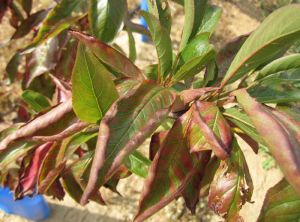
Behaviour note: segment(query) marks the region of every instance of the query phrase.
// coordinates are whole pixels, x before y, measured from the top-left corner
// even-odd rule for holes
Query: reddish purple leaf
[[[264,106],[259,103],[249,95],[245,89],[242,89],[235,92],[234,94],[241,105],[252,121],[253,124],[269,149],[271,153],[279,165],[285,177],[298,193],[300,194],[300,147],[299,143],[291,130],[273,114],[272,114],[271,110]]]
[[[122,164],[123,160],[132,152],[142,144],[146,138],[150,136],[167,116],[169,112],[170,108],[174,101],[174,94],[168,89],[150,82],[146,81],[145,82],[118,100],[114,104],[106,114],[102,120],[99,129],[99,134],[95,153],[88,184],[81,201],[82,204],[86,204],[90,196],[109,180],[116,172]]]
[[[70,31],[71,34],[89,48],[90,48],[97,58],[107,65],[109,66],[116,71],[120,73],[121,73],[127,77],[135,79],[140,79],[140,80],[144,79],[143,75],[140,69],[134,65],[131,61],[131,60],[126,57],[121,53],[103,42],[95,38],[76,31]]]
[[[166,131],[162,132],[156,133],[152,135],[150,144],[149,153],[149,159],[152,160],[153,160],[155,156],[159,150],[162,146],[163,142],[165,139],[168,133],[168,131]]]
[[[50,10],[41,10],[31,15],[26,19],[22,21],[20,25],[15,32],[12,37],[12,39],[22,38],[23,37],[28,34],[31,30],[42,22],[47,15],[49,11]]]
[[[202,152],[195,154],[191,154],[186,140],[189,130],[194,111],[192,107],[188,112],[181,116],[174,124],[172,128],[167,135],[163,144],[156,155],[149,170],[149,175],[145,182],[139,205],[139,210],[135,220],[137,222],[143,221],[150,216],[165,206],[173,200],[184,194],[189,206],[193,211],[195,200],[188,194],[199,191],[198,183],[193,183],[194,176],[202,178],[204,170],[210,156],[210,151],[206,152]],[[186,189],[188,186],[192,191]]]
[[[52,130],[49,126],[61,123],[64,121],[60,122],[66,115],[72,111],[72,102],[69,98],[69,100],[65,102],[58,105],[46,113],[42,114],[31,121],[27,123],[21,127],[16,131],[9,135],[0,142],[0,151],[5,150],[10,143],[15,140],[37,134],[39,135],[43,135],[54,132],[61,128],[66,126],[57,127],[57,129],[55,125]]]
[[[26,195],[31,195],[36,191],[36,187],[38,179],[38,177],[42,164],[43,161],[46,155],[50,149],[53,145],[53,143],[49,142],[48,142],[36,148],[32,155],[31,160],[28,166],[24,169],[21,168],[22,172],[24,170],[20,176],[18,187],[16,188],[15,195],[18,199]]]
[[[206,150],[213,150],[216,155],[221,159],[226,159],[229,155],[231,147],[232,136],[230,127],[220,112],[218,108],[215,104],[206,102],[202,102],[196,101],[195,106],[197,111],[193,119],[194,126],[191,129],[189,143],[193,152],[197,151]]]

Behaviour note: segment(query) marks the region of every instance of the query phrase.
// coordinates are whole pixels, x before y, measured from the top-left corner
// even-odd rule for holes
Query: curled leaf
[[[253,186],[252,181],[250,177],[249,171],[243,154],[239,147],[236,138],[233,142],[233,148],[231,157],[228,160],[221,162],[220,166],[216,173],[209,192],[208,201],[209,207],[213,210],[219,215],[224,217],[228,220],[225,221],[240,221],[236,219],[240,219],[239,212],[242,206],[246,201],[250,202],[253,190]]]
[[[73,101],[69,100],[65,102],[60,104],[52,109],[48,112],[37,117],[33,120],[23,126],[16,131],[9,135],[0,142],[0,151],[5,150],[10,143],[15,140],[26,137],[30,136],[36,133],[46,129],[49,125],[54,124],[60,121],[66,114],[71,112],[72,110],[72,102]]]

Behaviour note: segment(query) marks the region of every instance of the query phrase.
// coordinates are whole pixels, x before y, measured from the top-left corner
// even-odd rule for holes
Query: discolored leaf
[[[145,139],[151,135],[166,117],[174,100],[174,96],[169,89],[157,85],[150,82],[145,82],[136,89],[119,99],[110,109],[102,120],[99,130],[99,135],[97,143],[96,152],[94,157],[90,175],[89,182],[80,203],[85,204],[90,196],[102,185],[109,179],[110,179],[122,163],[122,161],[140,145],[144,142]]]
[[[127,58],[123,55],[123,54],[102,42],[90,36],[82,34],[82,33],[74,31],[70,31],[70,32],[73,36],[79,40],[91,50],[97,58],[114,70],[122,74],[127,77],[140,80],[144,78],[142,73],[141,72],[138,67],[137,67]]]
[[[20,54],[20,53],[17,52],[10,60],[7,65],[5,70],[8,78],[11,84],[15,79],[18,75],[19,71],[19,66],[21,65],[22,57]]]
[[[112,104],[118,97],[118,93],[111,78],[110,74],[105,67],[101,64],[90,50],[86,49],[84,45],[79,44],[78,49],[77,56],[74,67],[72,77],[72,91],[73,89],[72,98],[73,108],[75,113],[81,120],[86,122],[95,123],[101,119],[105,114]]]
[[[29,14],[30,16],[30,14],[32,7],[32,0],[21,0],[22,7],[28,16]]]
[[[176,71],[173,77],[173,81],[177,81],[185,79],[189,77],[191,77],[200,72],[210,60],[212,60],[215,54],[214,48],[209,42],[209,33],[204,33],[196,36],[182,51],[179,56],[179,61],[177,66]]]
[[[40,24],[48,14],[49,10],[41,10],[31,15],[26,19],[22,21],[20,25],[15,32],[12,37],[12,39],[22,38],[23,37],[29,33],[32,29]]]
[[[89,23],[91,27],[91,30],[94,36],[100,40],[107,43],[112,42],[116,35],[120,30],[124,17],[126,13],[126,4],[127,4],[125,0],[89,0]]]
[[[287,222],[298,221],[300,217],[300,196],[285,179],[284,179],[277,184],[268,191],[264,201],[263,207],[262,207],[258,221],[262,222],[266,222],[270,221],[275,222]]]
[[[300,35],[300,4],[295,4],[280,8],[267,17],[255,32],[253,32],[243,45],[233,61],[222,81],[222,86],[233,82],[243,76],[248,72],[274,59],[285,51]],[[293,16],[293,20],[289,19]]]
[[[228,160],[221,162],[220,166],[216,173],[209,192],[208,200],[208,204],[211,209],[217,214],[226,218],[226,221],[240,221],[237,219],[241,219],[239,212],[242,206],[246,201],[250,202],[253,190],[253,186],[246,161],[244,156],[237,143],[236,138],[233,142],[232,154]]]
[[[24,49],[29,50],[45,42],[49,39],[54,37],[60,33],[74,23],[83,17],[87,14],[87,0],[62,0],[49,12],[46,18],[43,22],[39,30],[37,35],[29,46]]]
[[[24,90],[22,96],[23,100],[36,112],[40,112],[45,109],[50,107],[50,105],[49,101],[46,97],[39,93],[31,90]]]
[[[167,30],[163,27],[161,25],[159,21],[155,16],[148,13],[142,10],[141,14],[144,18],[148,24],[152,39],[156,47],[156,51],[157,51],[159,67],[158,72],[158,77],[164,79],[166,79],[167,75],[168,75],[170,70],[172,67],[172,45],[170,37]]]
[[[184,0],[184,3],[185,19],[182,33],[182,37],[180,45],[180,51],[188,44],[189,40],[194,38],[194,37],[197,33],[201,25],[205,12],[207,5],[207,0]]]
[[[202,152],[198,154],[191,154],[188,146],[186,140],[190,126],[190,122],[193,115],[194,109],[190,109],[189,111],[176,120],[172,128],[168,133],[153,161],[150,167],[148,177],[145,182],[140,201],[138,213],[134,221],[137,222],[143,221],[178,197],[184,194],[186,200],[190,203],[189,207],[194,208],[194,202],[189,202],[190,198],[194,191],[193,190],[199,191],[198,183],[193,183],[194,176],[198,175],[196,179],[201,180],[206,164],[208,161],[210,156],[210,152]],[[188,186],[189,190],[185,190]]]
[[[285,177],[298,193],[300,193],[300,156],[299,143],[296,139],[292,132],[275,117],[268,108],[260,104],[253,99],[249,95],[245,89],[242,89],[235,92],[236,97],[238,102],[249,116],[253,124],[265,143],[269,149],[271,153],[279,165]]]
[[[152,135],[150,144],[149,153],[149,157],[151,161],[154,160],[155,156],[158,152],[161,147],[162,147],[163,143],[163,142],[168,134],[168,131],[166,131],[162,132],[156,133]]]

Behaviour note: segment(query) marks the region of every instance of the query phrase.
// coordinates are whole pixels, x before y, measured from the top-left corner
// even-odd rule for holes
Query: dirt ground
[[[143,181],[139,178],[133,177],[121,181],[118,188],[123,197],[118,196],[110,191],[104,190],[104,196],[108,203],[108,206],[100,206],[94,203],[90,203],[85,207],[80,206],[73,201],[70,197],[66,197],[64,201],[58,201],[47,198],[52,210],[51,217],[45,222],[58,222],[62,221],[67,222],[115,222],[132,221],[137,209],[139,194],[143,185]],[[211,0],[211,2],[223,8],[223,13],[221,21],[213,38],[217,48],[224,44],[235,37],[252,32],[259,24],[257,18],[261,18],[252,10],[248,10],[242,7],[234,1]],[[253,180],[255,189],[253,197],[254,203],[245,205],[242,211],[242,215],[246,222],[252,222],[256,221],[258,215],[267,189],[277,183],[282,177],[281,172],[276,168],[267,171],[262,168],[262,163],[265,157],[261,154],[255,155],[250,148],[245,145],[243,147]],[[191,215],[184,207],[183,199],[180,199],[174,202],[146,221],[151,222],[175,222],[179,221],[212,222],[222,221],[222,219],[212,215],[206,206],[205,200],[202,200],[198,207],[197,212],[195,216]],[[5,114],[13,110],[14,102],[19,92],[18,86],[7,86],[2,82],[0,85],[0,113],[3,118],[0,128],[3,128],[14,116]],[[25,44],[16,41],[7,45],[5,41],[11,34],[13,30],[6,28],[0,28],[0,76],[1,78],[6,63],[14,51]],[[156,55],[153,45],[142,43],[139,36],[135,35],[137,45],[138,55],[137,65],[142,68],[152,61],[155,61]],[[176,7],[172,5],[172,9],[174,16],[174,25],[172,31],[172,38],[175,48],[178,46],[184,17],[183,12]],[[0,222],[27,222],[28,220],[12,215],[6,215],[0,212]],[[117,41],[122,46],[127,45],[127,34],[121,34]],[[144,146],[148,146],[146,142]],[[125,52],[128,49],[124,48]]]

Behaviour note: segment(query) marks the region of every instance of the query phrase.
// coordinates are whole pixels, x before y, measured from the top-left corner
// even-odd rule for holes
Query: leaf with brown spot
[[[194,212],[195,203],[197,203],[197,198],[199,191],[198,182],[194,183],[193,179],[197,179],[201,180],[207,162],[208,162],[210,155],[210,151],[197,153],[198,154],[191,154],[186,140],[193,114],[195,111],[195,107],[192,107],[189,111],[176,120],[172,128],[168,133],[153,161],[150,167],[148,177],[145,182],[143,192],[142,192],[139,206],[139,210],[135,220],[137,222],[143,221],[178,197],[184,194],[184,196],[189,208]],[[194,194],[194,190],[196,190],[196,201],[195,196],[191,198],[190,194]]]
[[[220,166],[215,175],[213,182],[212,182],[208,198],[208,204],[211,209],[217,214],[226,218],[226,221],[238,221],[235,219],[239,218],[240,220],[239,212],[242,206],[246,201],[250,202],[253,190],[253,186],[246,161],[244,155],[240,149],[236,139],[234,138],[232,146],[232,153],[230,159],[221,162]]]
[[[99,134],[91,172],[89,179],[89,182],[82,198],[81,204],[85,204],[92,195],[97,190],[111,178],[121,165],[123,160],[138,147],[143,143],[146,138],[150,136],[167,116],[175,99],[173,93],[168,89],[150,82],[146,81],[137,88],[119,99],[109,110],[102,120],[99,129]]]
[[[238,102],[249,116],[253,124],[265,143],[269,149],[271,153],[279,165],[285,177],[289,183],[293,186],[296,191],[300,194],[300,145],[293,133],[289,128],[285,125],[273,114],[272,114],[271,110],[259,103],[249,95],[245,89],[240,89],[242,90],[235,91],[234,95],[236,96]]]

